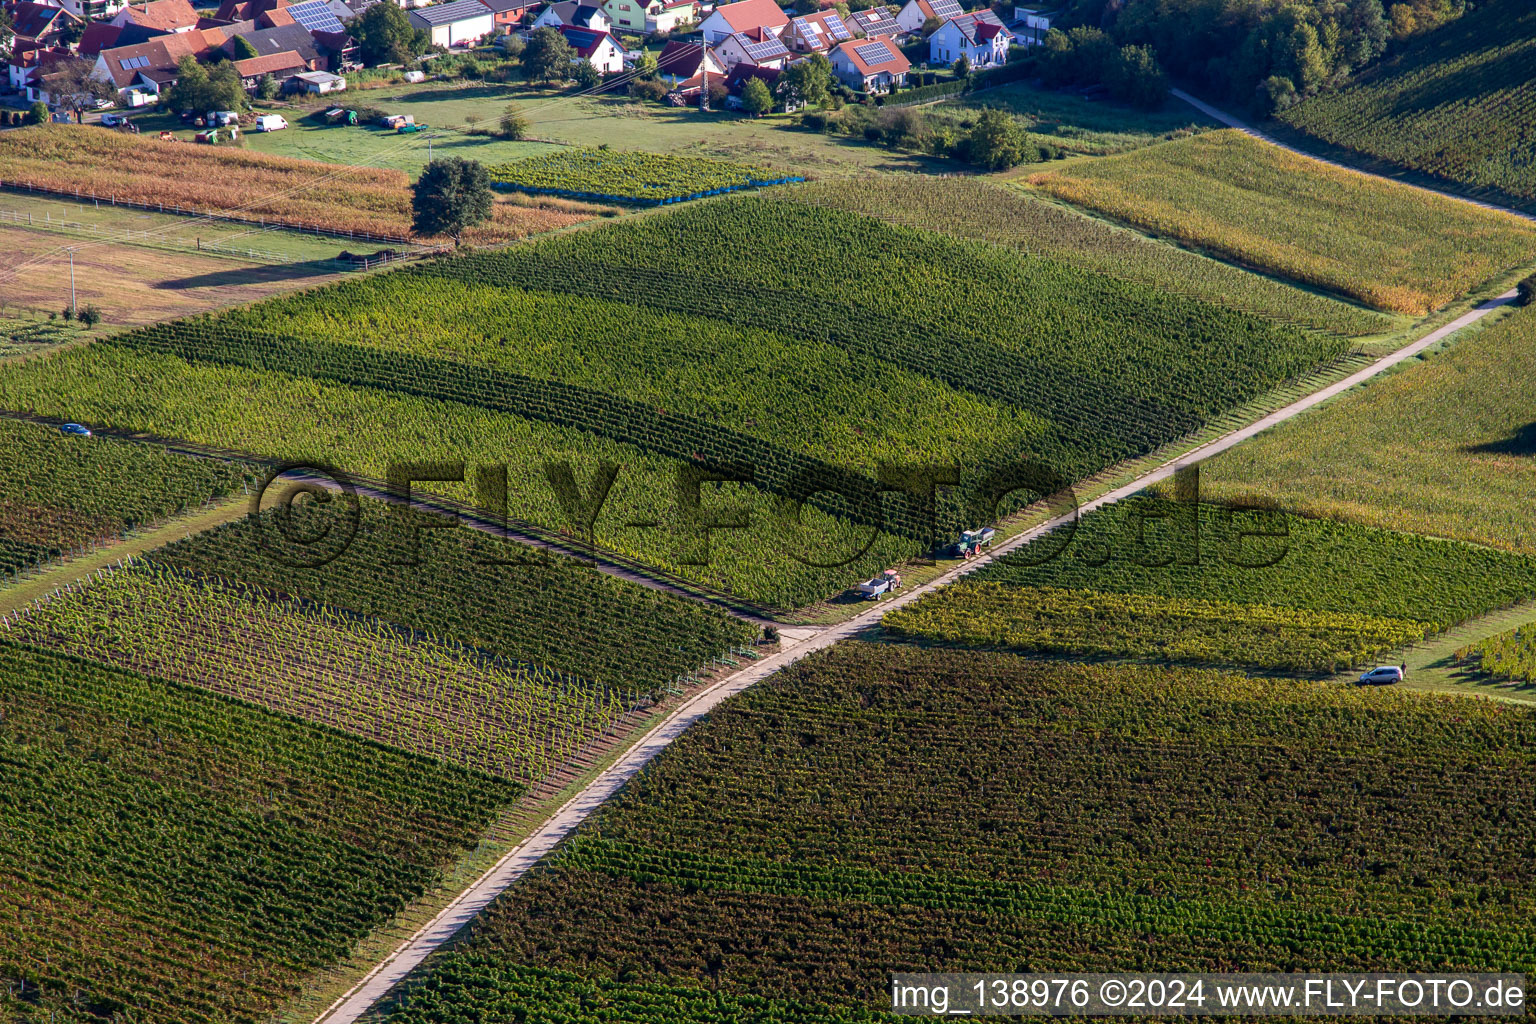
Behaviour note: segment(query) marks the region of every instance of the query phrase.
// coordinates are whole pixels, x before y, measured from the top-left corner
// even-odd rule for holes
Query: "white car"
[[[1391,685],[1402,681],[1404,677],[1403,670],[1397,666],[1382,666],[1371,670],[1360,676],[1358,681],[1361,686],[1380,685]]]

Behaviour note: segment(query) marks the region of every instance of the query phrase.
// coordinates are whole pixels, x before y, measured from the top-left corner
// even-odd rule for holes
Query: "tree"
[[[603,79],[602,74],[589,59],[582,59],[572,66],[571,77],[577,87],[582,90],[592,90],[601,84]]]
[[[72,59],[55,64],[50,74],[50,91],[59,107],[77,111],[92,107],[96,101],[116,99],[116,90],[112,82],[93,76],[94,64],[86,59]]]
[[[963,54],[953,63],[953,68],[956,78],[960,79],[964,79],[969,76],[971,68],[969,60],[967,56]]]
[[[967,148],[970,162],[990,170],[1002,170],[1024,162],[1029,151],[1025,134],[1014,117],[1001,110],[989,109],[983,111],[969,136]]]
[[[832,66],[828,58],[820,54],[816,54],[792,64],[782,70],[776,82],[776,89],[780,98],[789,104],[796,106],[810,104],[823,105],[829,101],[832,76]]]
[[[10,50],[15,36],[13,16],[8,8],[0,7],[0,49]]]
[[[277,81],[270,72],[262,75],[258,82],[256,92],[257,97],[263,100],[271,100],[277,96],[279,89]]]
[[[748,80],[743,88],[742,101],[744,109],[755,116],[759,116],[772,110],[774,102],[773,95],[764,81],[758,77],[753,77]]]
[[[516,106],[509,104],[503,111],[500,121],[500,134],[502,138],[510,140],[521,140],[526,136],[529,128],[529,122]]]
[[[631,69],[635,78],[642,80],[649,80],[655,77],[659,68],[657,55],[645,50],[633,64]]]
[[[33,103],[27,114],[27,123],[34,125],[47,123],[49,119],[49,113],[47,105],[40,101]]]
[[[232,49],[235,59],[240,60],[259,57],[260,53],[252,43],[242,35],[237,35],[233,38]]]
[[[532,81],[563,81],[570,76],[572,62],[577,54],[559,31],[550,26],[544,26],[535,30],[530,37],[523,53],[522,63],[525,76]]]
[[[487,171],[480,162],[454,157],[430,161],[413,187],[413,232],[422,236],[447,235],[458,245],[465,229],[491,218],[494,200]]]
[[[348,23],[348,32],[357,42],[363,62],[370,65],[390,63],[405,64],[432,48],[429,33],[414,27],[404,9],[397,3],[376,3],[365,9],[362,14]]]
[[[1105,69],[1102,82],[1114,99],[1140,109],[1152,110],[1162,105],[1166,98],[1168,90],[1167,78],[1151,49],[1145,46],[1129,46],[1121,48]]]
[[[1258,91],[1260,106],[1270,113],[1282,111],[1294,105],[1297,101],[1297,92],[1293,82],[1288,78],[1278,75],[1272,75],[1259,85]]]
[[[920,29],[921,35],[926,38],[942,27],[943,21],[934,15],[926,18]]]
[[[178,61],[177,80],[165,97],[166,106],[175,111],[239,110],[245,105],[245,93],[238,73],[229,61],[209,67],[202,65],[190,54]]]
[[[820,10],[820,4],[819,0],[794,0],[792,7],[796,15],[803,15],[815,13]]]

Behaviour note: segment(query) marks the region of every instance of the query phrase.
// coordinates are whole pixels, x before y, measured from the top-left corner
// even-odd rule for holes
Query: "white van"
[[[269,132],[288,128],[288,124],[282,115],[261,115],[256,120],[256,129],[260,132]]]

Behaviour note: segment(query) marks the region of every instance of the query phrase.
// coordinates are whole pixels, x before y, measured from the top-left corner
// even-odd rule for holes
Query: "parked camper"
[[[256,121],[256,130],[260,132],[269,132],[288,128],[288,124],[282,115],[260,115]]]
[[[226,110],[224,111],[209,111],[205,118],[205,124],[210,127],[220,127],[238,124],[239,114],[235,111]]]

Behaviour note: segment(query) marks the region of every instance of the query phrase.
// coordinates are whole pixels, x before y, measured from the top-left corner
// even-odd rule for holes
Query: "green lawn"
[[[1147,113],[1109,102],[1092,100],[1070,92],[1035,88],[1021,81],[995,87],[937,105],[931,111],[942,116],[969,110],[998,108],[1033,121],[1030,131],[1044,141],[1075,153],[1098,155],[1121,152],[1170,138],[1220,127],[1217,123],[1185,105],[1170,99],[1162,108]]]
[[[766,165],[818,176],[862,175],[875,171],[955,171],[953,162],[918,155],[890,152],[857,139],[826,136],[793,127],[787,117],[752,118],[720,112],[704,115],[692,108],[676,108],[632,101],[625,96],[576,97],[521,85],[432,83],[383,87],[346,94],[347,106],[368,106],[411,116],[433,127],[432,155],[460,155],[492,165],[548,151],[552,145],[597,146],[691,155]],[[405,136],[365,127],[316,127],[302,120],[307,109],[279,108],[292,127],[281,132],[246,135],[246,147],[254,151],[342,163],[361,163],[416,172],[427,162],[427,141],[421,136]],[[513,142],[461,133],[467,123],[488,122],[491,128],[508,103],[516,103],[531,123],[531,141]],[[146,132],[163,127],[155,116],[138,119]]]

